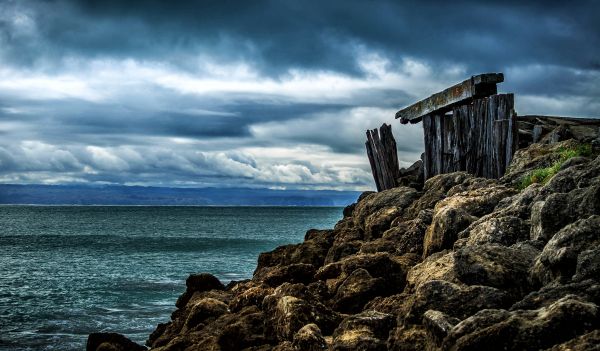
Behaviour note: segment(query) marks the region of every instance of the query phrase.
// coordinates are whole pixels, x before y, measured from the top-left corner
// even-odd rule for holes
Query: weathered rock
[[[132,341],[126,337],[120,334],[114,333],[91,333],[88,337],[86,347],[86,351],[137,351],[148,350],[143,346],[138,344]]]
[[[413,291],[425,282],[432,280],[443,280],[451,282],[458,282],[454,268],[454,256],[453,252],[445,250],[447,251],[438,252],[429,256],[422,262],[416,265],[409,270],[407,274],[407,284],[410,288]]]
[[[531,239],[538,240],[548,241],[555,233],[568,224],[573,222],[578,219],[585,218],[594,214],[600,214],[600,185],[596,186],[574,190],[569,193],[553,193],[548,196],[545,201],[540,201],[535,203],[532,210],[531,225]]]
[[[184,294],[179,297],[176,303],[176,307],[181,308],[185,306],[195,292],[202,292],[212,290],[223,290],[225,287],[216,277],[211,274],[207,273],[202,273],[198,274],[193,274],[189,276],[186,280],[186,286],[187,288]]]
[[[409,326],[401,325],[390,332],[390,336],[387,343],[388,350],[393,351],[419,351],[426,350],[430,344],[428,341],[428,336],[424,327],[419,325],[413,325]]]
[[[412,253],[421,255],[423,251],[423,240],[425,232],[431,223],[433,212],[432,210],[424,210],[419,213],[417,217],[411,220],[396,222],[397,220],[393,222],[391,228],[384,232],[381,238],[371,242],[364,243],[361,248],[361,252],[379,252],[383,251],[393,253],[397,255],[401,255],[407,253]]]
[[[306,233],[304,242],[300,244],[288,245],[278,247],[273,251],[262,253],[259,256],[257,267],[255,273],[266,267],[281,266],[296,264],[309,264],[319,268],[323,264],[326,256],[334,240],[334,231],[330,230],[316,230],[312,229]]]
[[[184,331],[194,328],[200,324],[212,318],[218,317],[221,315],[229,312],[228,306],[223,302],[213,298],[205,298],[195,303],[191,308],[184,325]]]
[[[265,296],[272,294],[274,289],[265,284],[252,282],[252,284],[248,284],[236,294],[232,299],[229,304],[229,308],[232,312],[236,312],[240,310],[245,307],[252,306],[250,305],[260,306]]]
[[[264,323],[265,317],[264,313],[254,306],[242,310],[234,319],[229,320],[222,326],[215,326],[214,331],[218,336],[216,337],[218,346],[215,350],[228,351],[234,351],[266,344],[269,340],[265,333]],[[207,348],[198,348],[202,350]]]
[[[433,340],[436,345],[440,345],[449,332],[454,326],[461,321],[457,318],[451,317],[447,315],[442,312],[434,310],[427,310],[423,315],[423,324],[428,334],[429,338]]]
[[[563,142],[546,145],[541,143],[531,144],[528,148],[518,149],[515,153],[510,164],[501,180],[506,183],[517,184],[521,178],[534,169],[548,167],[560,159],[560,150],[567,148],[573,148],[580,144],[576,141],[572,140],[568,140]]]
[[[496,244],[486,244],[478,246],[466,246],[458,250],[454,254],[455,266],[455,272],[459,280],[470,285],[485,285],[501,289],[507,290],[513,293],[516,298],[524,295],[532,290],[531,284],[528,279],[528,272],[539,252],[533,246],[517,247],[508,247]]]
[[[574,338],[568,341],[558,345],[553,346],[552,348],[548,349],[548,351],[600,351],[600,328],[591,332]]]
[[[255,272],[253,279],[262,282],[268,286],[275,287],[285,282],[296,283],[302,283],[306,284],[312,281],[316,272],[314,265],[300,263],[298,264],[293,264],[281,266],[269,267],[265,267]]]
[[[358,203],[354,211],[354,223],[364,231],[366,241],[380,237],[385,230],[389,229],[391,222],[397,217],[401,215],[405,208],[411,204],[418,196],[418,192],[415,189],[406,187],[399,187],[368,195],[362,201]]]
[[[384,279],[379,277],[375,278],[371,276],[367,270],[362,268],[358,268],[347,277],[338,288],[336,293],[332,300],[332,306],[337,311],[349,313],[360,311],[366,303],[376,296],[386,295],[386,283]]]
[[[382,313],[374,311],[366,311],[359,314],[351,316],[343,320],[333,334],[333,341],[332,350],[386,350],[386,342],[390,330],[396,325],[392,315]]]
[[[322,335],[321,331],[317,325],[312,323],[304,326],[294,335],[293,340],[292,346],[298,350],[307,351],[319,351],[327,349],[327,344],[325,340]]]
[[[437,202],[445,198],[448,191],[453,187],[469,179],[474,177],[466,172],[455,172],[451,173],[437,175],[427,180],[424,185],[422,196],[412,203],[406,210],[404,214],[401,218],[404,220],[410,220],[418,216],[418,215],[422,210],[433,209]]]
[[[307,295],[307,291],[298,290],[298,286],[286,285],[277,288],[274,293],[264,298],[263,307],[266,317],[265,323],[267,335],[273,335],[280,341],[288,340],[291,341],[295,333],[307,324],[315,323],[323,332],[330,334],[339,323],[340,319],[339,315],[315,299],[313,296]],[[293,294],[304,297],[304,299],[287,294]]]
[[[423,318],[423,314],[428,310],[435,310],[447,314],[448,316],[463,319],[483,309],[496,308],[507,308],[512,304],[507,293],[503,291],[492,287],[479,285],[467,286],[461,286],[450,282],[439,280],[430,280],[420,285],[412,298],[412,302],[406,306],[408,309],[405,315],[401,316],[405,321],[413,323],[419,323]]]
[[[458,233],[465,229],[480,216],[490,213],[501,199],[505,198],[514,194],[514,190],[503,186],[493,186],[480,188],[459,193],[444,199],[440,201],[435,205],[432,224],[427,230],[424,241],[424,251],[423,256],[426,257],[435,252],[450,248],[458,238]]]
[[[330,248],[325,259],[324,264],[327,264],[335,262],[352,255],[358,252],[362,246],[364,242],[356,240],[357,241],[350,241],[346,242],[336,243]]]
[[[466,237],[465,245],[478,245],[492,243],[508,246],[512,245],[518,242],[529,240],[530,227],[528,222],[517,217],[511,216],[504,216],[500,217],[482,217],[482,219],[476,221],[465,230],[458,234],[459,238]]]
[[[547,348],[598,328],[600,324],[599,308],[594,304],[580,301],[577,297],[569,295],[557,301],[551,305],[537,310],[521,310],[509,312],[502,310],[484,310],[462,321],[453,328],[444,342],[443,349],[460,350],[537,350]]]
[[[532,276],[533,280],[545,285],[556,279],[562,282],[569,281],[576,272],[578,259],[581,254],[591,248],[597,248],[600,244],[600,216],[594,215],[576,222],[567,226],[558,232],[547,244],[544,248],[540,256],[536,259],[535,264],[532,270]],[[597,267],[591,267],[592,271],[598,269]],[[581,259],[585,259],[585,255]]]
[[[524,297],[521,301],[515,303],[510,309],[513,310],[530,310],[537,309],[548,306],[563,297],[571,294],[579,296],[583,300],[592,302],[598,305],[600,304],[600,284],[598,281],[589,279],[589,280],[574,282],[567,284],[552,283],[541,288],[540,290],[532,292]]]

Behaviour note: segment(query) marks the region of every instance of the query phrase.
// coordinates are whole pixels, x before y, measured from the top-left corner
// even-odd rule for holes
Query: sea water
[[[119,332],[142,344],[158,323],[168,321],[177,298],[185,289],[185,280],[190,273],[209,272],[225,282],[250,278],[256,266],[258,254],[284,244],[302,241],[305,231],[311,228],[331,228],[342,216],[342,208],[322,207],[188,207],[166,206],[153,207],[125,206],[0,206],[0,350],[82,350],[90,332]]]

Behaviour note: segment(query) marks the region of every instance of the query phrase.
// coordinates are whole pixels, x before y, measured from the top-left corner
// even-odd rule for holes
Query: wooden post
[[[393,188],[397,186],[397,180],[399,176],[399,166],[397,154],[396,143],[391,130],[391,126],[384,123],[379,129],[367,130],[366,134],[367,138],[366,144],[367,153],[378,192]]]

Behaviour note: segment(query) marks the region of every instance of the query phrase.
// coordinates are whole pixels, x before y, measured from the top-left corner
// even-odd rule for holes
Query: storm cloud
[[[404,167],[419,157],[423,146],[419,126],[401,126],[393,120],[395,110],[471,75],[489,71],[506,73],[500,90],[515,92],[518,113],[592,117],[600,115],[600,23],[596,18],[600,10],[599,2],[507,1],[376,1],[143,1],[53,1],[7,0],[0,2],[0,183],[104,183],[174,186],[245,186],[249,187],[367,189],[373,186],[364,150],[364,131],[391,122]]]

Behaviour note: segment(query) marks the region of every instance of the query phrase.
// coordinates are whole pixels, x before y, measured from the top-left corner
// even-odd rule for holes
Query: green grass
[[[550,166],[548,167],[535,169],[527,174],[521,181],[517,187],[522,190],[534,183],[546,184],[559,170],[562,165],[568,160],[574,157],[583,156],[588,157],[592,155],[592,149],[591,144],[581,144],[570,148],[563,147],[558,149],[559,159]]]

